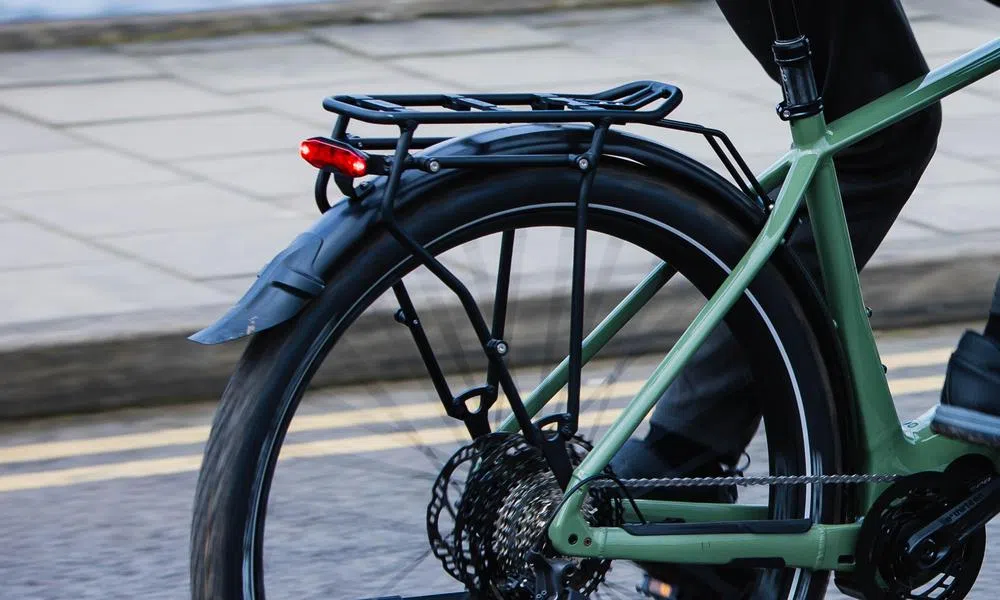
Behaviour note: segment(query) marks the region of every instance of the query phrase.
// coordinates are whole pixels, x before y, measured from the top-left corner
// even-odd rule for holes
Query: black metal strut
[[[477,438],[490,432],[487,415],[489,410],[497,396],[496,390],[489,385],[473,388],[454,396],[448,385],[447,380],[434,353],[418,315],[404,284],[400,281],[392,287],[400,307],[395,316],[396,320],[408,328],[421,356],[432,382],[448,416],[462,420],[473,438]],[[475,396],[481,397],[479,410],[470,411],[465,403]]]
[[[381,221],[397,241],[405,247],[458,297],[470,321],[490,364],[495,370],[500,386],[525,437],[531,443],[537,443],[539,436],[521,399],[515,383],[504,361],[505,349],[500,340],[493,339],[491,332],[472,295],[464,284],[437,259],[399,227],[393,212],[394,201],[412,140],[417,126],[414,122],[400,126],[401,133],[396,147],[381,209]]]
[[[510,276],[512,264],[515,235],[514,230],[505,230],[502,235],[496,287],[493,306],[492,339],[497,341],[494,346],[504,344],[496,350],[504,357],[509,351],[509,347],[504,341],[506,318],[509,294]],[[494,404],[497,398],[500,373],[495,363],[489,362],[487,373],[487,388],[492,391],[483,397],[483,401],[490,407]]]
[[[587,207],[588,199],[596,174],[606,135],[611,123],[605,120],[596,125],[590,149],[577,159],[577,166],[583,173],[576,208],[570,318],[570,333],[569,364],[567,399],[567,420],[560,428],[563,436],[568,438],[578,431],[581,387],[584,305],[586,258],[587,228]]]

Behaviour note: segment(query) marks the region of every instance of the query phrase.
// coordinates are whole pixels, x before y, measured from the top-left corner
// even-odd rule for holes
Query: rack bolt
[[[791,117],[791,113],[790,110],[786,109],[785,108],[782,112],[782,116],[787,119]]]
[[[504,356],[509,352],[509,347],[506,342],[498,341],[495,346],[496,351],[498,355]]]
[[[436,173],[440,171],[441,167],[440,163],[435,160],[431,160],[428,164],[428,170],[432,173]]]
[[[577,161],[577,165],[581,171],[587,171],[590,167],[590,160],[586,157],[580,157]]]

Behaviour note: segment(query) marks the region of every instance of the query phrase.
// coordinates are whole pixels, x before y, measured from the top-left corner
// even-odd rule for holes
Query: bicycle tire
[[[264,598],[262,564],[263,526],[274,467],[285,433],[306,385],[332,346],[369,302],[415,265],[411,256],[384,230],[366,238],[335,270],[321,296],[294,319],[253,337],[223,394],[207,445],[196,491],[191,546],[191,585],[194,600],[260,599]],[[768,264],[726,319],[740,344],[750,346],[754,373],[767,399],[763,418],[768,435],[795,449],[770,458],[772,474],[837,473],[841,467],[840,440],[832,390],[816,337],[811,333],[804,311],[777,268]],[[660,255],[709,295],[746,251],[754,236],[722,213],[700,190],[681,187],[624,162],[608,160],[596,177],[590,199],[590,228],[608,230]],[[396,216],[399,222],[413,237],[439,251],[487,232],[501,231],[517,219],[538,224],[571,222],[580,175],[560,170],[518,169],[492,174],[488,179],[464,178]],[[841,515],[840,492],[830,486],[771,489],[771,518],[810,518],[818,522],[837,522]],[[770,597],[821,598],[827,590],[828,573],[773,569],[761,581]]]

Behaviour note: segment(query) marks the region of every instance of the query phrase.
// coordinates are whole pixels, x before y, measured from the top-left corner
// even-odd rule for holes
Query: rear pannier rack
[[[593,94],[539,93],[339,95],[324,98],[324,109],[339,115],[330,138],[314,138],[303,143],[303,158],[319,168],[315,189],[316,202],[321,213],[329,209],[327,189],[331,175],[340,191],[354,200],[373,187],[365,184],[355,189],[354,179],[362,174],[392,176],[393,166],[399,166],[401,170],[418,169],[429,172],[453,168],[541,166],[578,168],[586,172],[603,149],[603,133],[613,125],[639,124],[700,134],[704,136],[735,182],[751,201],[763,207],[768,205],[767,196],[729,138],[723,132],[697,124],[670,120],[666,118],[682,101],[682,92],[677,86],[655,81],[638,81]],[[447,137],[415,137],[415,131],[421,125],[460,124],[524,124],[529,123],[578,124],[591,123],[594,127],[594,140],[589,149],[577,155],[553,154],[458,156],[410,155],[409,151],[426,149],[451,139]],[[352,120],[398,127],[400,133],[391,137],[357,137],[347,131]],[[335,155],[339,158],[328,169],[312,158]],[[395,156],[372,155],[367,152],[395,150]],[[365,168],[346,170],[332,166],[344,164]],[[312,157],[307,157],[306,143],[311,145]]]
[[[581,123],[608,120],[615,124],[634,123],[653,123],[666,117],[681,101],[682,95],[679,89],[669,84],[651,81],[639,81],[595,94],[566,94],[520,93],[459,95],[455,94],[399,95],[345,95],[326,98],[323,103],[325,109],[348,118],[384,125],[425,124],[496,123]],[[414,110],[418,107],[429,108],[441,108],[446,110]]]
[[[303,141],[300,150],[303,159],[319,169],[315,190],[316,202],[322,213],[330,209],[326,190],[331,177],[352,203],[367,198],[380,189],[378,220],[395,239],[458,297],[490,365],[485,385],[456,394],[450,388],[402,280],[391,287],[400,307],[395,318],[409,329],[447,414],[464,421],[473,438],[491,432],[485,416],[502,391],[525,438],[542,449],[562,487],[568,485],[571,469],[563,443],[577,432],[583,355],[583,309],[588,197],[605,152],[611,126],[638,124],[703,134],[748,199],[764,207],[766,197],[755,177],[724,133],[698,125],[665,119],[681,103],[682,93],[675,85],[642,80],[595,94],[508,93],[504,94],[344,95],[325,98],[323,107],[339,116],[330,138],[316,137]],[[508,347],[503,335],[514,231],[503,231],[493,323],[489,323],[468,288],[422,244],[401,226],[394,213],[404,171],[418,170],[433,174],[443,170],[518,167],[571,168],[580,174],[576,203],[566,412],[532,422],[505,362]],[[582,133],[580,142],[547,151],[510,153],[456,153],[444,143],[448,138],[414,137],[421,124],[561,124]],[[392,137],[359,137],[348,134],[349,123],[353,120],[397,127],[399,134]],[[384,176],[384,182],[355,184],[355,179],[369,175]],[[474,412],[464,406],[471,397],[480,397],[480,409]],[[542,435],[542,427],[556,424],[559,436]],[[391,150],[391,154],[371,154],[378,150]]]

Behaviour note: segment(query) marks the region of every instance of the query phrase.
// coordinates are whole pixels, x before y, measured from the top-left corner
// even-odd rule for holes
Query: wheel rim
[[[343,322],[355,320],[349,315],[340,322],[330,326],[309,352],[309,358],[300,369],[283,402],[284,414],[281,427],[277,428],[264,447],[255,478],[255,496],[245,532],[244,580],[246,584],[246,597],[263,598],[263,522],[267,512],[266,506],[275,465],[285,432],[313,370],[325,357],[336,339],[349,330],[350,325]],[[798,506],[778,507],[778,517],[809,517],[812,509],[811,490],[806,490],[804,501],[792,502]],[[780,581],[789,593],[789,597],[796,596],[808,588],[808,575],[797,570],[791,578],[786,577]],[[443,238],[450,240],[460,239],[489,222],[495,222],[505,215],[494,215],[487,221],[470,225],[447,233]],[[616,218],[652,221],[649,218],[612,207],[594,205],[595,212],[605,211]],[[799,462],[807,471],[810,467],[808,433],[803,416],[802,439]],[[373,295],[379,295],[387,285],[383,277],[359,301],[359,305],[370,304]],[[548,210],[554,207],[569,208],[571,204],[553,204],[546,207],[534,207],[530,210]],[[597,406],[603,411],[614,405],[608,399]],[[397,271],[406,271],[411,265],[407,261],[397,266]],[[510,211],[507,216],[529,214],[528,210]],[[565,337],[552,341],[552,345],[565,346]],[[712,255],[707,249],[690,240],[702,252]],[[618,364],[611,371],[620,371],[625,368]],[[545,335],[549,340],[557,337]],[[682,235],[674,229],[674,235]],[[662,228],[667,226],[656,224]],[[795,381],[793,372],[791,379]]]

